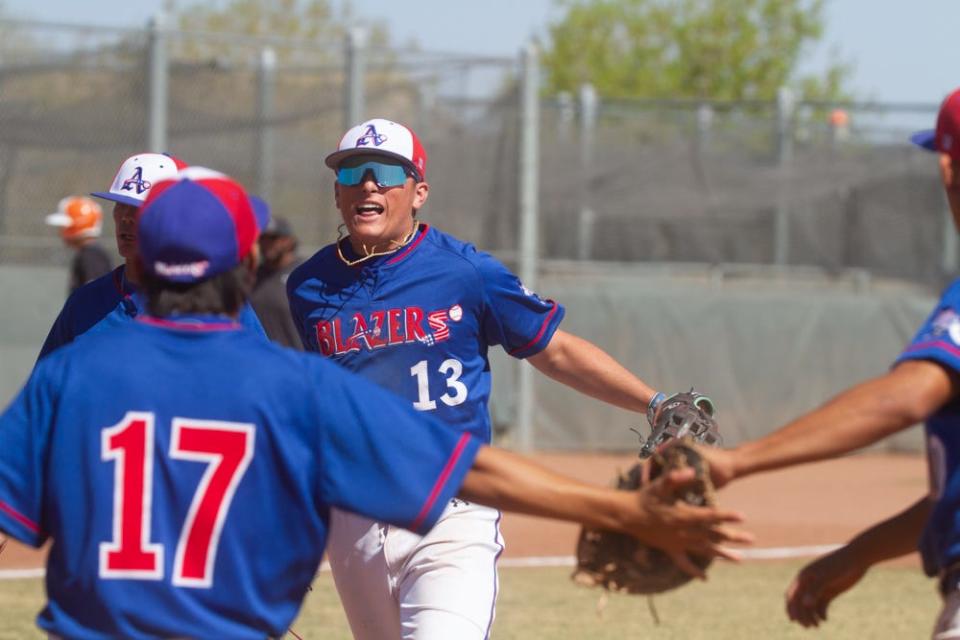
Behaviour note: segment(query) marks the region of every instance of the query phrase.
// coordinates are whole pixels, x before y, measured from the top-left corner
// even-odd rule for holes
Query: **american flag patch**
[[[446,323],[448,316],[447,310],[442,310],[429,313],[427,317],[429,325],[433,331],[433,337],[435,341],[443,341],[449,338],[449,329]]]

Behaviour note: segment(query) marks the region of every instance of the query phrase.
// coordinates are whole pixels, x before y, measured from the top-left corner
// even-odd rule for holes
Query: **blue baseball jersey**
[[[171,321],[146,316],[118,325],[114,331],[92,333],[40,360],[22,391],[0,417],[0,529],[34,547],[52,537],[46,580],[48,604],[38,617],[38,625],[52,634],[72,638],[258,638],[282,636],[296,614],[321,559],[332,506],[422,532],[430,528],[459,487],[482,443],[412,410],[406,402],[324,359],[280,347],[222,318],[194,316]],[[131,355],[123,358],[103,358],[105,349]]]
[[[927,572],[933,574],[960,561],[960,400],[956,397],[928,418],[925,429],[933,495],[936,501],[920,541],[920,548]],[[926,360],[934,362],[954,373],[960,373],[960,280],[955,280],[944,292],[937,306],[898,359],[897,363],[908,360]]]
[[[114,326],[143,313],[145,304],[135,287],[125,277],[125,265],[121,266],[75,290],[68,298],[51,328],[42,346],[38,360],[58,348],[71,342],[91,329]],[[245,304],[239,315],[240,323],[265,337],[265,333],[255,313],[249,304]]]
[[[488,347],[496,344],[521,359],[540,352],[548,344],[565,313],[561,305],[530,292],[496,259],[449,235],[421,223],[413,241],[402,250],[349,266],[338,254],[337,245],[326,246],[292,273],[286,285],[292,314],[306,349],[320,354],[409,400],[410,405],[487,442],[491,439],[491,423],[487,407],[491,386]],[[339,245],[347,259],[354,256],[346,238]]]

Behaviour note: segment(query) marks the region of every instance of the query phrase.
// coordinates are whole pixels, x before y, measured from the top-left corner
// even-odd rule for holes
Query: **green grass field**
[[[713,568],[710,582],[692,584],[654,600],[661,624],[655,625],[645,597],[609,596],[604,606],[599,591],[577,586],[568,580],[568,568],[510,568],[501,570],[501,592],[497,617],[492,636],[498,640],[548,638],[552,640],[593,640],[633,638],[739,640],[747,638],[825,638],[849,640],[872,637],[912,639],[928,637],[940,604],[932,581],[924,578],[916,568],[881,567],[871,572],[860,585],[837,601],[830,611],[830,620],[815,633],[788,622],[783,611],[783,591],[802,561],[790,562],[758,562],[735,566],[720,564]],[[40,579],[0,581],[0,639],[44,638],[32,622],[44,599]],[[319,576],[293,629],[305,640],[351,638],[328,572]]]

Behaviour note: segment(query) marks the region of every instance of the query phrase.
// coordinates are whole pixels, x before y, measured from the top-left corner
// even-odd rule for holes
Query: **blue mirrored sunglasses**
[[[362,183],[367,173],[371,172],[376,183],[381,187],[394,187],[403,185],[408,176],[415,177],[413,172],[408,168],[399,164],[391,164],[375,161],[366,161],[353,166],[345,166],[350,163],[345,163],[337,168],[337,182],[345,186],[355,186]]]

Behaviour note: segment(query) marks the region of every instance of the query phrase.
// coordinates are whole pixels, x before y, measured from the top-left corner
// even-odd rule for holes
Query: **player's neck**
[[[336,244],[341,260],[351,266],[375,257],[392,254],[405,247],[416,237],[420,222],[414,219],[412,226],[401,238],[383,240],[373,243],[352,235],[347,236],[347,240],[356,258],[351,260],[342,253],[339,238]]]
[[[141,279],[138,266],[136,259],[127,258],[125,262],[124,275],[124,279],[129,283],[135,286],[139,286],[141,283]]]

